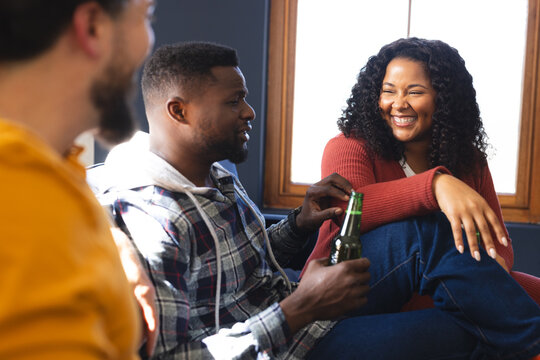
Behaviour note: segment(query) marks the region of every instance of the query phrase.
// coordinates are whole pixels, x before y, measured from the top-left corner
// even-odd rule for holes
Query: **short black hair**
[[[151,98],[156,95],[161,95],[170,88],[180,85],[185,89],[192,90],[196,86],[200,85],[203,80],[213,79],[211,68],[218,66],[230,66],[235,67],[239,65],[239,62],[236,50],[227,46],[208,42],[185,42],[161,46],[154,53],[147,61],[144,67],[141,81],[144,103],[148,106]]]
[[[487,147],[486,136],[481,119],[472,77],[465,66],[465,62],[456,49],[441,41],[416,38],[398,39],[382,47],[377,55],[372,56],[361,70],[347,102],[347,106],[338,122],[338,127],[346,136],[364,139],[373,153],[387,160],[400,160],[404,153],[404,145],[395,139],[389,126],[383,119],[379,107],[379,99],[383,80],[387,66],[392,59],[405,58],[421,63],[429,76],[436,94],[432,128],[432,140],[429,152],[430,167],[441,165],[446,167],[456,175],[461,176],[478,168],[486,163],[486,151]]]
[[[40,0],[0,0],[0,62],[26,60],[41,54],[52,46],[71,21],[73,13],[78,6],[91,0],[56,0],[52,1]],[[129,0],[93,0],[98,3],[112,16],[118,15]]]

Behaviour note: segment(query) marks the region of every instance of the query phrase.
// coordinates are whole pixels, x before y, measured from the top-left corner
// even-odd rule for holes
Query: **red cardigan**
[[[437,167],[417,175],[407,178],[400,164],[396,161],[390,161],[374,158],[368,154],[364,140],[348,138],[341,134],[329,141],[324,150],[322,162],[322,178],[335,172],[346,178],[356,191],[364,193],[362,224],[362,232],[366,232],[381,225],[415,216],[423,215],[440,210],[432,190],[432,181],[436,171],[450,173],[445,167]],[[480,172],[480,176],[468,176],[461,179],[483,197],[498,216],[500,222],[504,225],[502,214],[489,169],[486,165]],[[306,264],[311,260],[329,256],[330,242],[338,234],[343,218],[327,221],[321,226],[317,243]],[[519,272],[511,271],[512,276],[539,305],[540,303],[540,278]],[[505,228],[506,235],[510,246],[506,247],[494,241],[498,254],[503,257],[509,269],[513,267],[513,252],[508,233]],[[430,298],[416,295],[404,309],[408,310],[434,306]],[[345,209],[346,202],[338,205]]]

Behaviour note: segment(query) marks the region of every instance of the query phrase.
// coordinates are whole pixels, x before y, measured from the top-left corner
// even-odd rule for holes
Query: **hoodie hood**
[[[198,187],[166,161],[149,150],[149,137],[147,133],[139,131],[129,141],[116,146],[111,150],[103,165],[90,168],[88,172],[88,181],[96,193],[102,194],[112,191],[119,191],[154,185],[171,191],[182,192],[188,191],[195,194],[208,192],[210,188],[206,187]],[[218,178],[233,175],[218,163],[213,163],[211,173]]]

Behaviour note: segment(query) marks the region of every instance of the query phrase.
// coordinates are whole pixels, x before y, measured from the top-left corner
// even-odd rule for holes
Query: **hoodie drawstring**
[[[212,236],[216,251],[217,281],[215,300],[215,332],[218,333],[220,328],[219,321],[220,298],[221,290],[221,274],[222,270],[221,257],[221,253],[218,238],[213,226],[194,195],[185,188],[185,193],[192,201],[201,215]],[[236,191],[236,186],[235,191],[247,205],[255,216],[262,230],[265,243],[268,250],[268,255],[273,265],[283,277],[286,283],[287,288],[290,293],[292,290],[292,286],[287,276],[284,271],[275,259],[266,229],[260,217],[245,196],[240,191]]]
[[[216,251],[217,278],[217,282],[215,300],[215,329],[216,335],[219,331],[219,313],[220,305],[221,283],[222,264],[221,263],[221,253],[218,238],[213,226],[204,212],[201,206],[192,193],[185,188],[185,192],[195,205],[197,209],[201,215],[212,236],[214,243]]]

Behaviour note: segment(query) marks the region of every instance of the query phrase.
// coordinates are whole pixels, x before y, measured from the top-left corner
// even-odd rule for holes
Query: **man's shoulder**
[[[35,135],[28,130],[16,124],[0,120],[0,165],[5,168],[22,169],[38,169],[45,166],[54,166],[63,159],[51,148]]]
[[[38,235],[36,239],[42,240],[56,238],[70,238],[70,233],[75,233],[82,228],[92,229],[99,223],[106,221],[99,206],[90,190],[84,181],[84,176],[72,169],[66,164],[50,162],[38,157],[29,157],[15,161],[0,157],[0,196],[3,202],[3,206],[0,210],[0,220],[5,231],[17,234],[23,230],[27,233],[32,232]]]
[[[112,189],[105,193],[98,196],[99,202],[103,205],[111,205],[123,212],[122,216],[129,216],[130,211],[137,209],[138,216],[152,217],[160,222],[170,222],[177,226],[184,226],[191,223],[197,212],[196,207],[186,194],[165,189],[155,185],[148,185],[135,188],[118,190]]]
[[[84,180],[84,171],[70,160],[63,158],[52,149],[31,134],[15,127],[7,127],[2,123],[0,130],[8,130],[0,136],[0,178],[2,197],[4,201],[19,201],[26,204],[35,203],[34,207],[47,207],[46,198],[57,199],[52,203],[61,203],[73,208],[85,206],[83,199],[88,198],[91,194]]]
[[[114,209],[116,220],[121,227],[125,225],[135,241],[140,240],[144,242],[151,233],[152,239],[165,243],[172,241],[178,246],[184,247],[189,246],[190,242],[184,240],[194,237],[194,234],[202,229],[206,229],[204,222],[196,206],[186,194],[174,192],[155,185],[119,191],[113,194],[111,204]],[[104,198],[100,197],[100,202],[104,204]]]

